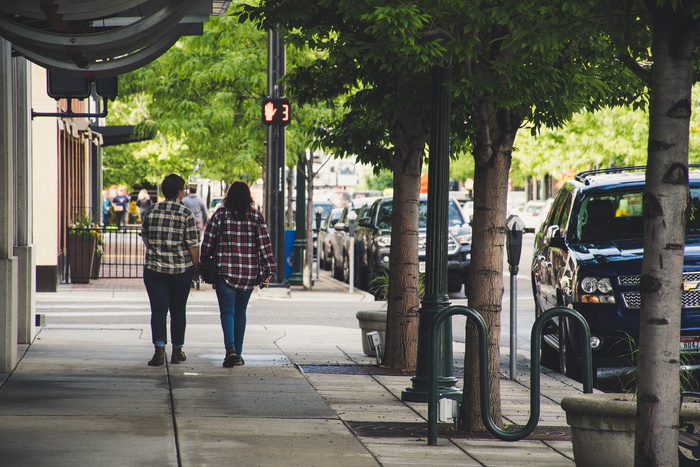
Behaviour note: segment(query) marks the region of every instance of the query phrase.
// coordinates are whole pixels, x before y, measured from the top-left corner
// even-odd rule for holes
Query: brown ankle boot
[[[157,346],[155,348],[155,352],[152,358],[148,363],[149,366],[157,366],[164,365],[165,361],[165,347],[161,347]]]
[[[173,348],[172,350],[171,361],[172,364],[178,364],[186,361],[186,355],[182,348]]]

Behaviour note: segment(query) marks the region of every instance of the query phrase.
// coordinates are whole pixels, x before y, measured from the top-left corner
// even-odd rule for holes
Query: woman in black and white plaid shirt
[[[171,317],[171,338],[173,349],[170,363],[179,363],[187,360],[183,350],[186,322],[186,305],[193,277],[199,274],[199,239],[193,213],[181,201],[185,194],[185,180],[178,174],[173,173],[165,177],[161,187],[165,200],[148,207],[142,221],[142,238],[146,248],[146,254],[144,270],[144,281],[149,297],[151,308],[151,321],[152,339],[156,352],[147,365],[154,366],[164,365],[165,347],[167,343],[167,315],[169,310]]]

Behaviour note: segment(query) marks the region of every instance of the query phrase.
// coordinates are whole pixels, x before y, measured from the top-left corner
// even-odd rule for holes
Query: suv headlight
[[[386,247],[390,247],[391,243],[391,237],[389,236],[379,236],[377,240],[377,245],[382,248]]]
[[[471,244],[472,238],[472,234],[470,233],[467,233],[459,235],[455,235],[456,239],[462,244]]]
[[[581,294],[580,301],[586,303],[616,303],[612,293],[613,291],[612,284],[609,278],[584,277],[581,281],[580,286],[584,294]]]

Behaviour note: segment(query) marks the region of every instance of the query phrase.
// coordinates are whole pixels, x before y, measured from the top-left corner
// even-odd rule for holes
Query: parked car
[[[629,366],[629,337],[637,339],[639,335],[641,270],[643,254],[643,232],[642,199],[645,182],[644,173],[634,168],[619,168],[583,172],[567,182],[559,191],[545,220],[536,234],[531,272],[536,314],[556,306],[572,308],[582,314],[590,326],[592,355],[594,368]],[[681,346],[692,353],[696,361],[700,348],[700,216],[695,215],[688,218],[683,272],[684,284],[681,315]],[[567,319],[553,319],[545,325],[542,341],[542,364],[575,378],[581,378],[581,337]],[[700,171],[690,171],[690,213],[700,208]]]
[[[351,200],[346,204],[341,213],[340,218],[334,226],[333,231],[329,234],[330,238],[330,252],[329,256],[331,263],[331,270],[334,278],[348,283],[350,275],[349,269],[349,245],[350,245],[348,216],[352,211],[357,215],[359,220],[360,211],[366,206],[370,205],[376,198],[365,197]]]
[[[526,202],[523,209],[519,215],[524,223],[524,232],[535,232],[539,227],[542,221],[541,214],[544,211],[546,203],[542,200],[531,200]]]
[[[316,222],[316,213],[320,211],[321,225],[327,216],[330,212],[335,206],[332,202],[328,201],[313,201],[313,211],[311,225],[312,239],[313,257],[316,258],[320,261],[318,254],[319,253],[318,246],[318,235],[319,233],[317,229]]]
[[[334,227],[340,218],[343,208],[333,208],[321,222],[321,228],[318,235],[318,241],[320,246],[319,255],[319,266],[326,270],[331,270],[331,263],[330,259],[331,255],[331,249],[330,245],[331,237],[330,233],[333,232]]]
[[[393,197],[385,197],[376,200],[366,214],[358,220],[358,227],[355,234],[356,269],[361,280],[358,286],[370,291],[372,282],[384,272],[389,265],[389,258],[391,238],[391,222],[393,203]],[[471,258],[471,228],[458,203],[453,198],[448,198],[448,292],[457,292],[467,283]],[[427,195],[421,195],[419,206],[420,210],[419,231],[419,272],[425,272],[426,248],[427,239],[426,234],[427,212]]]
[[[213,197],[211,200],[208,210],[209,215],[211,216],[214,212],[220,206],[222,201],[223,201],[223,197]]]

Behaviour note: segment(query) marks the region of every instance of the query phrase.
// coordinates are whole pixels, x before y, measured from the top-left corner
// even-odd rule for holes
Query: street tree
[[[586,16],[576,1],[478,1],[467,4],[459,0],[431,3],[384,2],[380,7],[373,2],[338,0],[334,2],[263,2],[260,8],[249,7],[244,18],[252,17],[269,28],[279,23],[292,43],[303,43],[329,52],[324,60],[296,70],[287,81],[300,98],[312,101],[350,92],[345,117],[323,135],[324,140],[379,167],[390,167],[394,172],[394,203],[387,331],[387,365],[400,367],[414,351],[415,345],[395,345],[415,339],[417,299],[416,201],[423,148],[430,132],[427,123],[428,68],[434,65],[451,65],[454,77],[449,87],[453,95],[453,146],[456,154],[470,147],[474,158],[475,203],[472,269],[468,303],[485,317],[489,331],[489,372],[493,419],[501,425],[499,384],[500,352],[500,316],[503,291],[502,263],[505,238],[506,194],[513,142],[518,131],[526,121],[534,128],[560,126],[575,112],[623,103],[639,96],[629,73],[602,51],[610,46],[600,32],[600,19]],[[466,360],[462,426],[469,430],[481,429],[476,338],[470,327]]]
[[[683,286],[683,271],[686,219],[696,214],[688,203],[688,161],[689,125],[692,112],[691,99],[700,42],[700,3],[675,0],[645,0],[647,1],[603,2],[603,9],[620,57],[650,89],[648,153],[645,190],[643,195],[644,231],[644,254],[642,263],[640,329],[638,361],[637,418],[635,442],[635,465],[678,465],[677,451],[679,410],[680,315]]]
[[[378,14],[399,26],[407,22],[405,29],[413,28],[425,20],[416,5],[405,8],[376,7],[365,2],[341,1],[335,4],[296,0],[281,3],[263,1],[259,7],[246,6],[240,16],[242,21],[252,19],[264,29],[280,27],[287,44],[298,47],[309,46],[322,52],[317,60],[288,73],[285,82],[290,95],[299,103],[316,103],[336,100],[339,96],[348,96],[344,105],[345,111],[340,117],[317,128],[317,139],[338,155],[353,154],[361,162],[372,164],[377,169],[388,168],[392,170],[394,194],[390,259],[386,348],[383,363],[388,367],[406,370],[414,370],[417,350],[418,270],[418,236],[420,179],[429,124],[427,89],[430,51],[421,50],[421,43],[399,54],[386,35],[394,27],[374,20]]]

